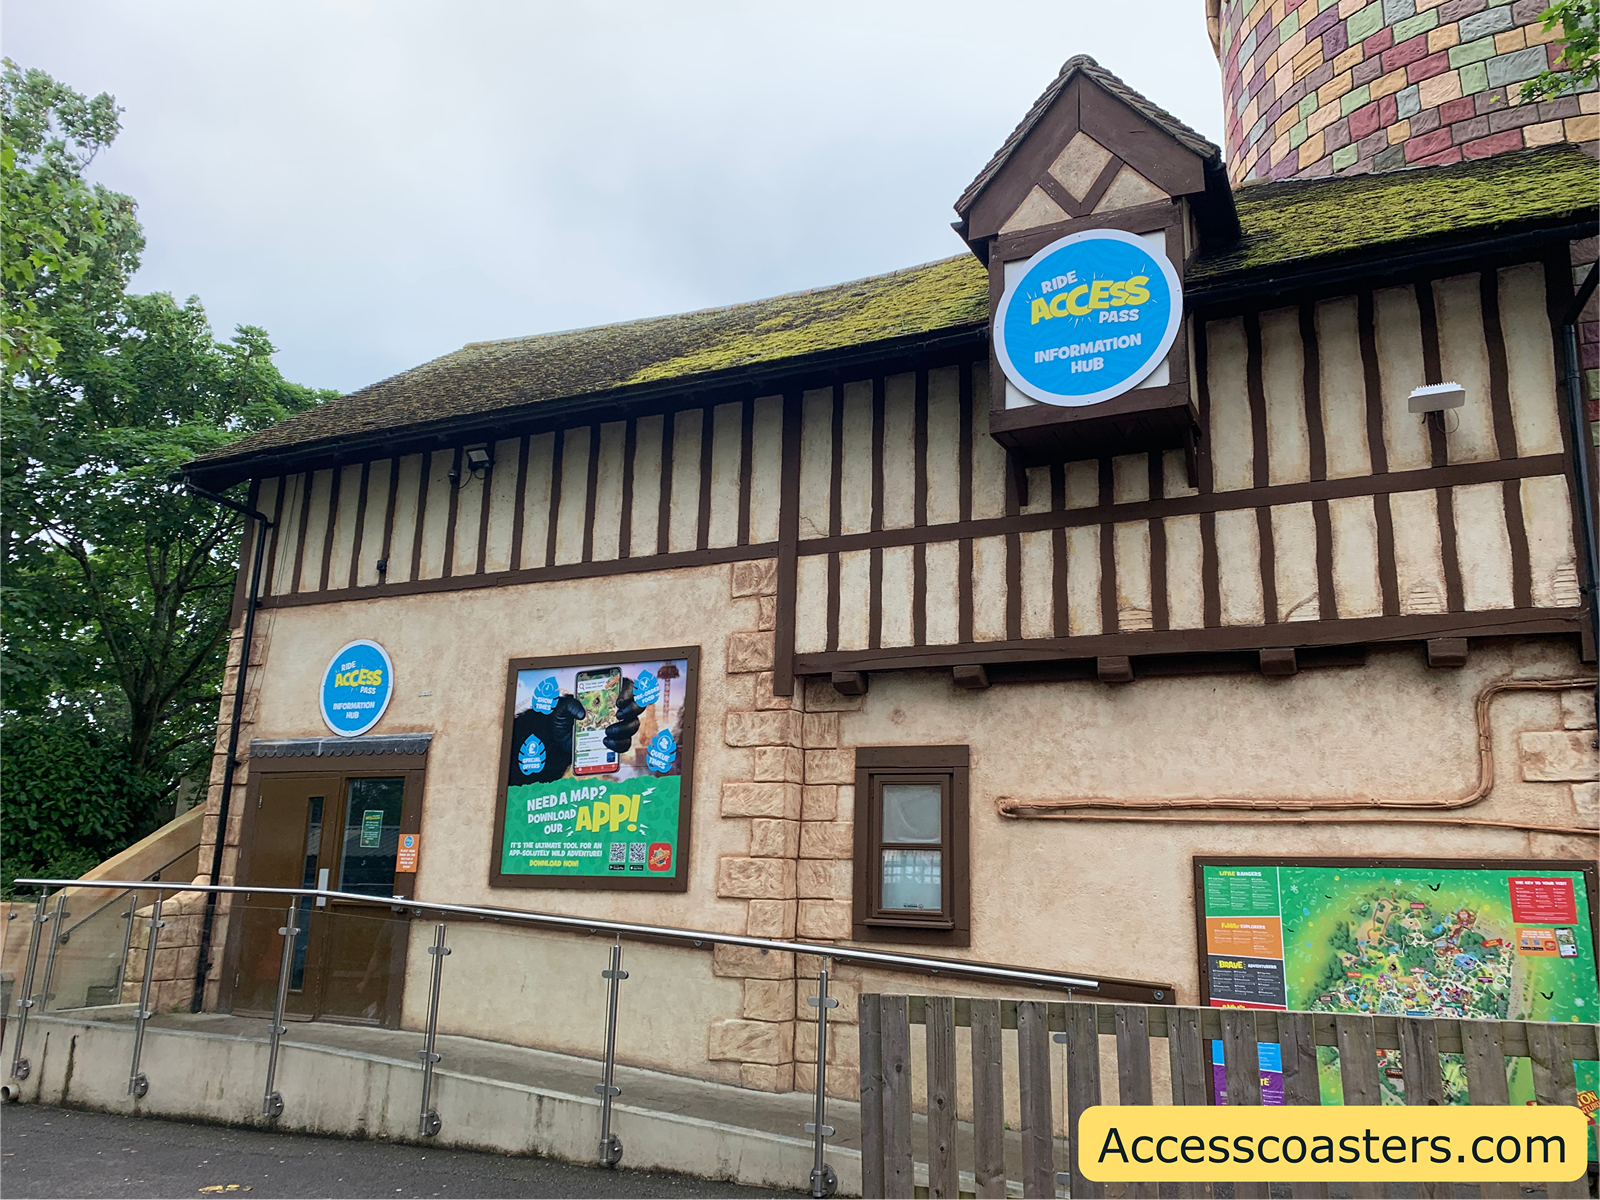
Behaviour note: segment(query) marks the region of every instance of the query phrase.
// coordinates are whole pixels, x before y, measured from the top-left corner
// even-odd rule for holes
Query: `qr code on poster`
[[[621,866],[625,864],[628,844],[620,842],[612,842],[609,847],[609,865]]]
[[[647,859],[647,845],[643,842],[628,843],[628,865],[634,869],[641,869],[645,866]]]

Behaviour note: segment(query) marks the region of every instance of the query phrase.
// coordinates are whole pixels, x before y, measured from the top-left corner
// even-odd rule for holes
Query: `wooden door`
[[[405,917],[386,906],[331,902],[312,919],[312,951],[319,954],[320,990],[318,1014],[339,1019],[390,1025],[398,1022],[400,983],[405,945]],[[329,871],[329,887],[335,891],[390,899],[396,896],[396,870],[403,806],[410,777],[403,775],[347,777],[336,818],[323,838],[320,868]]]
[[[325,830],[340,803],[342,780],[334,775],[267,774],[260,783],[252,838],[241,885],[267,887],[317,887],[324,854]],[[287,920],[288,898],[268,894],[246,893],[236,901],[235,918],[239,924],[238,975],[234,993],[233,1010],[243,1014],[270,1015],[274,1008],[282,958],[283,938],[279,932]],[[291,963],[286,1015],[306,1020],[316,1015],[321,976],[312,943],[312,901],[306,897],[298,903],[296,943]]]

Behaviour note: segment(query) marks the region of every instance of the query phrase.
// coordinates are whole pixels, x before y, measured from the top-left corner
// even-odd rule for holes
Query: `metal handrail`
[[[169,885],[124,881],[90,881],[28,878],[15,880],[16,886],[116,888],[180,893],[253,894],[317,898],[322,900],[447,914],[576,931],[682,942],[698,948],[717,945],[739,946],[763,951],[828,957],[836,961],[928,974],[945,974],[1068,991],[1100,992],[1106,982],[1146,990],[1155,1003],[1171,1003],[1172,990],[1169,984],[1124,980],[1115,981],[998,966],[961,960],[860,949],[834,944],[778,940],[736,934],[605,920],[549,913],[374,896],[319,889],[224,885],[174,884]]]
[[[65,943],[70,934],[116,903],[122,897],[118,896],[101,905],[88,915],[63,930],[57,935]],[[160,873],[199,849],[197,844],[164,863],[145,878],[146,885],[160,881]],[[82,880],[74,882],[67,886],[87,886]],[[124,894],[137,890],[128,887]]]
[[[283,938],[267,1061],[262,1117],[274,1121],[284,1112],[284,1099],[275,1087],[293,952],[299,925],[313,898],[320,909],[329,901],[380,908],[420,918],[425,913],[613,936],[608,969],[602,972],[608,986],[602,1081],[595,1089],[600,1098],[599,1164],[614,1168],[623,1156],[623,1144],[612,1127],[613,1101],[622,1093],[614,1078],[620,983],[630,976],[622,967],[622,938],[631,937],[704,948],[725,945],[818,958],[817,995],[807,1002],[817,1008],[816,1069],[813,1120],[804,1124],[814,1143],[809,1193],[817,1200],[835,1195],[838,1175],[826,1161],[826,1141],[836,1131],[826,1123],[827,1011],[839,1002],[828,994],[830,961],[935,975],[946,974],[1074,992],[1142,994],[1139,1003],[1171,1004],[1171,986],[1120,980],[1104,980],[974,962],[840,946],[520,910],[358,894],[326,889],[96,880],[21,879],[19,885],[41,887],[30,946],[11,1075],[25,1080],[30,1066],[20,1055],[32,998],[32,983],[50,888],[57,888],[57,922],[68,887],[154,891],[128,1084],[129,1095],[146,1096],[150,1082],[139,1068],[146,1022],[152,1015],[150,997],[163,898],[186,892],[206,893],[209,912],[220,894],[258,894],[287,901],[285,923],[278,931]],[[441,1059],[436,1043],[443,957],[451,952],[445,945],[446,924],[436,925],[427,1013],[418,1132],[422,1138],[439,1134],[442,1118],[431,1105],[434,1068]],[[46,1000],[57,938],[51,937],[43,990]]]

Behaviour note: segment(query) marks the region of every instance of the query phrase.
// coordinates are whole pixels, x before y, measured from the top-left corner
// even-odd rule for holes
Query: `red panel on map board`
[[[1576,896],[1572,880],[1567,878],[1529,877],[1511,877],[1508,881],[1513,921],[1518,923],[1529,922],[1577,922]]]
[[[1287,1011],[1287,1005],[1262,1004],[1212,998],[1209,1002],[1210,1007],[1258,1010],[1265,1011]]]

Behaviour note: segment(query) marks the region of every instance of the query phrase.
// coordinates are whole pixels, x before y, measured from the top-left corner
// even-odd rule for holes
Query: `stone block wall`
[[[854,753],[839,749],[839,712],[859,707],[860,699],[840,697],[829,688],[780,697],[772,689],[776,590],[774,560],[734,564],[730,588],[734,601],[754,599],[757,629],[730,638],[726,667],[731,694],[741,696],[741,705],[728,710],[723,736],[728,746],[749,751],[750,778],[722,781],[719,816],[748,826],[747,853],[723,855],[716,866],[717,897],[745,902],[747,935],[781,940],[830,941],[850,938]],[[741,1014],[714,1021],[708,1033],[708,1058],[737,1063],[742,1085],[772,1092],[815,1087],[816,1011],[806,1000],[816,994],[818,959],[721,945],[714,951],[714,973],[743,981]],[[840,1060],[848,1068],[829,1078],[830,1093],[854,1095],[853,1073],[855,998],[849,969],[836,969],[831,991],[842,1003],[829,1014],[844,1036],[830,1038],[829,1061]]]
[[[1569,783],[1577,822],[1593,825],[1600,817],[1600,752],[1597,748],[1595,692],[1589,690],[1574,690],[1562,694],[1562,725],[1561,729],[1529,731],[1519,734],[1520,777],[1526,782]]]
[[[1223,75],[1226,156],[1233,183],[1445,164],[1563,141],[1594,145],[1600,137],[1600,97],[1593,91],[1524,105],[1519,84],[1558,64],[1560,27],[1545,30],[1540,16],[1549,0],[1220,0],[1215,33]]]
[[[153,1013],[188,1012],[191,1007],[205,905],[205,893],[164,894],[150,994],[150,1009]],[[153,904],[148,903],[136,910],[120,997],[121,1003],[136,1004],[140,997],[147,953]],[[213,948],[219,948],[223,944],[220,936],[213,939]],[[213,949],[215,957],[221,958],[219,949]]]

